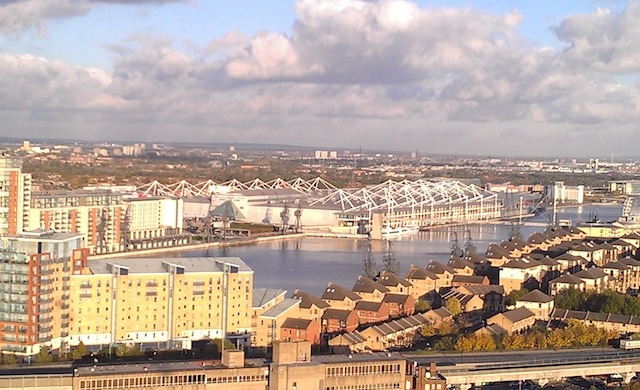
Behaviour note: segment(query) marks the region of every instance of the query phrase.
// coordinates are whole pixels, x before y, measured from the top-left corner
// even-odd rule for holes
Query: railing
[[[549,366],[574,365],[589,363],[624,363],[633,364],[640,363],[636,360],[640,357],[640,351],[632,352],[619,352],[610,354],[602,355],[567,358],[537,358],[533,356],[526,360],[505,362],[475,363],[466,363],[474,367],[446,368],[439,371],[442,373],[449,373],[491,370],[505,368],[529,368]]]

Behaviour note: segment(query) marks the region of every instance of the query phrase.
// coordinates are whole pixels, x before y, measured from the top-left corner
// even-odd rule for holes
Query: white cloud
[[[263,32],[251,37],[231,32],[214,40],[191,55],[175,49],[170,40],[145,36],[111,48],[115,59],[112,72],[81,68],[36,57],[6,55],[0,58],[0,98],[6,108],[0,119],[25,129],[54,128],[82,138],[128,138],[182,141],[197,140],[359,146],[436,152],[514,154],[551,154],[565,152],[570,141],[576,155],[592,153],[591,139],[613,145],[631,155],[639,136],[631,130],[640,119],[640,90],[634,82],[620,83],[611,72],[633,72],[635,47],[640,40],[631,22],[638,9],[632,5],[619,15],[600,11],[590,15],[570,15],[556,30],[565,42],[580,42],[562,51],[525,44],[519,35],[520,13],[496,15],[470,9],[446,8],[423,8],[404,0],[299,0],[296,4],[297,19],[290,35]]]
[[[591,14],[578,14],[567,17],[555,30],[557,37],[568,44],[565,55],[572,64],[578,67],[591,67],[610,72],[621,73],[635,73],[640,72],[640,3],[631,2],[621,13],[613,13],[605,9],[598,9]]]
[[[183,0],[5,0],[0,2],[0,31],[5,35],[12,37],[18,37],[27,30],[34,27],[38,30],[39,34],[45,34],[47,21],[54,19],[63,19],[85,15],[96,5],[101,3],[112,4],[132,5],[150,3],[165,3],[179,1]]]

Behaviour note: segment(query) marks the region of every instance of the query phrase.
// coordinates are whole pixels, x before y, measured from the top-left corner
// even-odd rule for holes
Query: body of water
[[[362,271],[362,261],[367,240],[305,237],[287,240],[250,245],[187,251],[167,254],[167,257],[237,256],[244,260],[254,271],[254,286],[286,289],[289,296],[296,288],[320,295],[330,281],[350,289]],[[401,266],[400,275],[404,276],[411,264],[425,266],[431,260],[447,262],[450,256],[452,241],[457,237],[460,248],[464,246],[470,234],[472,244],[483,254],[490,243],[497,243],[508,238],[515,227],[509,225],[477,224],[464,226],[435,228],[417,235],[392,241],[392,251]],[[616,220],[621,212],[621,205],[587,205],[583,206],[558,209],[557,218],[565,220],[570,219],[574,224],[590,220],[596,215],[602,221]],[[371,240],[375,260],[380,267],[387,249],[385,241]],[[545,227],[519,226],[520,233],[526,239],[531,233],[544,231]],[[546,212],[524,221],[547,222],[550,218]]]

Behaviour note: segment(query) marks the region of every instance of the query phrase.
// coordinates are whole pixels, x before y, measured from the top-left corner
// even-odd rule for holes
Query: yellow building
[[[105,346],[120,343],[138,343],[165,348],[189,348],[194,340],[222,338],[225,334],[239,346],[248,344],[251,332],[251,314],[253,279],[253,271],[238,257],[220,258],[145,258],[91,260],[78,274],[71,275],[70,345],[77,345],[81,341],[87,346]]]

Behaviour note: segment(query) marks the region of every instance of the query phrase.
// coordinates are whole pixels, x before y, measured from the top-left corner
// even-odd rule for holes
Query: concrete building
[[[0,350],[4,353],[12,353],[22,356],[30,356],[38,353],[41,348],[46,347],[53,350],[67,348],[69,340],[70,325],[71,283],[70,276],[73,272],[77,272],[86,261],[87,251],[83,249],[83,236],[76,234],[45,232],[25,233],[4,239],[0,251]]]
[[[28,224],[28,216],[31,200],[31,175],[22,173],[22,163],[21,159],[9,157],[2,153],[0,156],[0,237],[9,235],[13,235],[23,232]]]
[[[584,201],[584,185],[572,186],[565,185],[565,183],[561,181],[556,181],[548,185],[545,190],[549,197],[551,203],[556,202],[556,204],[563,203],[573,203],[582,204]]]
[[[362,355],[340,355],[312,356],[310,342],[299,341],[297,342],[279,342],[274,345],[272,363],[254,359],[245,361],[241,351],[230,351],[223,356],[221,365],[194,366],[177,363],[148,364],[143,367],[134,365],[118,366],[108,369],[88,367],[79,368],[68,389],[92,389],[97,390],[143,388],[179,388],[185,390],[192,390],[208,388],[226,390],[292,390],[315,389],[409,389],[411,378],[406,377],[406,360],[398,354],[377,353]]]
[[[189,349],[193,340],[221,338],[225,335],[239,346],[249,345],[252,321],[251,315],[253,284],[253,271],[238,257],[220,258],[167,258],[92,260],[70,278],[70,313],[69,341],[72,346],[82,342],[88,346],[107,346],[119,343],[139,343],[155,346]]]

